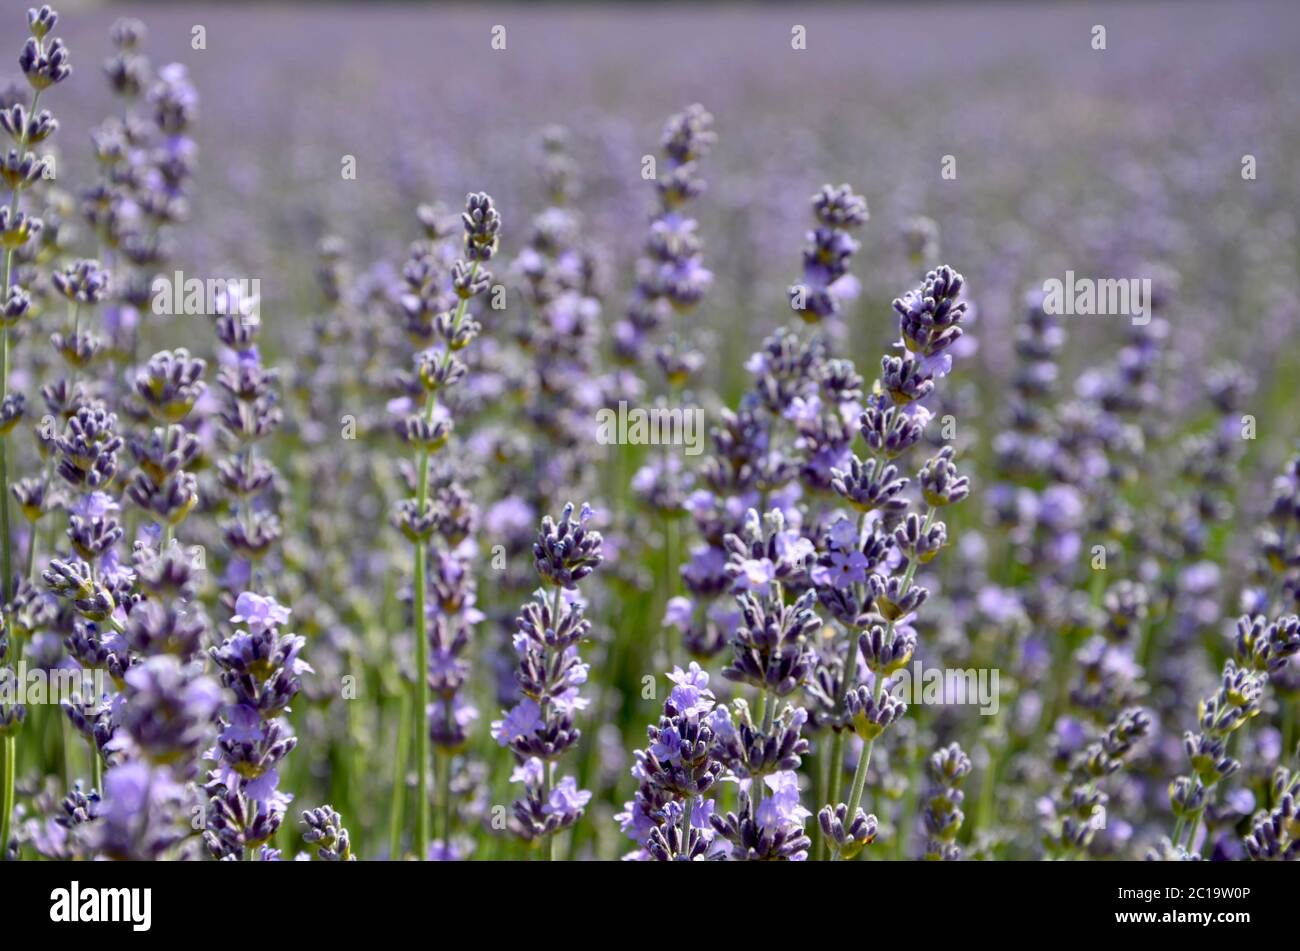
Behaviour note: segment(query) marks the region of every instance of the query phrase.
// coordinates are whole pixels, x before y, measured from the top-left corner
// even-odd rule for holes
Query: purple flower
[[[784,770],[764,776],[763,780],[770,793],[760,804],[755,818],[761,826],[771,829],[793,826],[801,828],[811,813],[801,805],[798,780],[798,774],[792,770]]]
[[[291,613],[290,609],[281,605],[271,596],[262,596],[246,591],[238,596],[235,607],[236,613],[230,618],[233,623],[246,625],[252,634],[259,634],[269,629],[277,628],[287,622]]]
[[[677,596],[670,599],[665,608],[665,612],[662,622],[664,626],[676,628],[680,630],[685,629],[691,622],[693,614],[693,604],[687,597]]]
[[[680,735],[675,727],[670,726],[658,731],[658,737],[649,748],[652,754],[661,761],[676,761],[680,755],[681,745]]]
[[[543,726],[539,704],[526,697],[517,704],[500,720],[493,721],[491,725],[493,736],[501,746],[508,746],[516,738],[529,736]]]
[[[510,777],[510,782],[521,782],[531,786],[539,786],[544,782],[545,769],[542,759],[535,757],[529,757],[522,763],[516,766]]]
[[[816,566],[811,573],[812,580],[818,585],[846,590],[853,585],[865,583],[867,572],[872,565],[861,551],[854,550],[849,552],[832,551],[827,558],[828,563]]]
[[[733,590],[737,593],[752,593],[766,594],[770,585],[775,579],[775,568],[771,560],[766,558],[759,559],[743,559],[738,562],[739,571],[736,576]]]
[[[571,776],[564,776],[551,791],[543,810],[544,814],[557,816],[570,822],[579,818],[592,797],[591,792],[577,788],[576,780]]]

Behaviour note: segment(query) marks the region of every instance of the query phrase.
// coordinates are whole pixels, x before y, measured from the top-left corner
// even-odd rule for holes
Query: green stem
[[[428,670],[428,646],[426,622],[426,569],[427,551],[424,541],[415,543],[414,620],[416,644],[415,692],[411,722],[416,726],[417,786],[415,850],[419,861],[426,859],[429,837],[429,765],[430,739],[427,724],[427,710],[429,701]],[[427,487],[427,471],[426,478],[421,480],[419,511],[423,511]]]
[[[429,834],[429,803],[428,788],[429,778],[430,738],[426,719],[429,700],[426,600],[427,548],[423,540],[416,543],[415,560],[414,621],[416,643],[416,673],[414,722],[419,726],[417,738],[417,790],[416,847],[419,860],[425,860]],[[417,489],[417,515],[422,516],[428,497],[431,454],[425,447],[419,450],[419,475]],[[450,339],[458,335],[469,300],[461,298],[454,314]],[[426,423],[432,423],[437,404],[436,390],[430,390],[426,398],[424,413]],[[444,370],[451,362],[451,344],[449,339],[443,357]],[[469,280],[471,284],[478,270],[478,261],[471,266]]]
[[[0,529],[3,533],[3,552],[2,556],[3,590],[6,603],[12,599],[12,545],[10,531],[7,446],[7,437],[0,437]],[[3,333],[2,351],[4,394],[8,393],[9,349],[9,330],[6,326]]]
[[[451,840],[452,822],[451,781],[451,754],[442,750],[436,750],[434,756],[435,771],[438,775],[439,788],[438,792],[439,802],[439,827],[437,831],[437,838],[441,840],[444,849],[449,849]]]
[[[94,740],[88,740],[93,776],[94,789],[103,794],[103,775],[102,777],[103,763],[102,758]]]
[[[664,538],[665,574],[664,609],[673,596],[677,569],[678,528],[674,515],[665,515],[664,520]],[[672,656],[671,628],[667,625],[660,625],[662,634],[663,666],[667,666]]]
[[[838,804],[840,794],[842,790],[844,733],[836,731],[832,739],[831,750],[829,804],[833,806]]]
[[[75,747],[72,734],[72,727],[66,716],[61,716],[60,720],[61,756],[64,777],[65,789],[72,790],[74,782],[73,777],[75,772],[72,761],[73,753]]]
[[[976,828],[982,831],[988,830],[991,826],[994,802],[994,794],[998,763],[998,748],[990,743],[988,750],[989,759],[985,772],[983,783],[981,787]]]
[[[7,735],[0,739],[0,862],[7,856],[10,834],[11,818],[15,800],[16,754],[16,736]]]
[[[826,746],[819,742],[818,751],[815,758],[816,781],[814,802],[819,805],[824,804],[827,800],[829,781],[829,763]],[[813,844],[812,857],[815,862],[823,859],[825,842],[821,827],[819,822],[814,822],[812,832]]]
[[[397,724],[397,733],[390,814],[390,859],[397,861],[400,856],[406,771],[409,753],[409,729],[411,720],[410,709],[411,700],[408,692],[402,691],[400,698],[399,714]]]
[[[847,805],[846,822],[851,822],[858,809],[864,792],[866,777],[875,742],[875,737],[865,743],[857,764],[855,771],[849,799]],[[884,677],[877,673],[873,694],[877,705],[883,692]],[[892,634],[892,621],[889,627]],[[905,585],[903,591],[907,590]]]
[[[548,801],[553,779],[553,762],[544,762],[543,767],[542,799],[543,803]],[[555,835],[544,836],[540,857],[546,861],[554,861]]]
[[[691,825],[691,815],[693,808],[693,800],[688,798],[682,801],[683,810],[681,820],[681,852],[678,854],[688,854],[689,836]]]

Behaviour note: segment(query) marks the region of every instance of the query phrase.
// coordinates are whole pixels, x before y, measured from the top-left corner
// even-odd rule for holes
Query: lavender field
[[[1300,857],[1300,118],[1299,10],[1291,3],[754,7],[72,2],[57,11],[0,1],[0,226],[3,401],[0,405],[0,860],[1292,860]]]

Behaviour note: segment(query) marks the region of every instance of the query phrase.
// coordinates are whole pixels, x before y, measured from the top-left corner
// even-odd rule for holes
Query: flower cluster
[[[674,685],[664,704],[657,724],[648,727],[649,745],[636,752],[632,774],[639,784],[633,798],[616,817],[625,834],[640,846],[630,857],[663,860],[695,859],[714,855],[712,818],[715,805],[712,795],[725,772],[718,755],[718,740],[714,726],[730,729],[730,719],[725,707],[717,707],[715,695],[708,687],[710,676],[694,661],[686,671],[675,667],[668,679]]]
[[[687,203],[701,195],[706,187],[699,175],[699,161],[709,153],[716,140],[712,115],[698,102],[668,119],[661,142],[666,169],[653,171],[658,201],[637,267],[637,283],[626,313],[613,329],[617,356],[632,365],[647,362],[649,341],[672,312],[687,313],[697,305],[712,283],[712,274],[702,264],[702,244],[696,220],[683,213]],[[702,356],[683,347],[675,334],[653,354],[666,379],[678,386],[702,365]]]
[[[845,183],[837,187],[825,186],[811,201],[818,226],[807,235],[807,245],[803,253],[803,279],[789,288],[791,307],[807,323],[816,323],[840,313],[844,302],[855,297],[858,289],[856,280],[848,273],[848,262],[859,246],[851,232],[864,225],[869,218],[867,203]]]
[[[971,759],[954,743],[935,752],[926,764],[931,785],[925,794],[922,818],[926,835],[923,858],[933,861],[954,861],[961,858],[961,850],[955,843],[964,818],[961,807],[965,797],[959,787],[972,768]]]
[[[302,686],[301,675],[313,670],[299,655],[306,639],[281,632],[291,612],[272,597],[244,591],[238,596],[231,622],[239,627],[209,654],[221,674],[221,681],[234,698],[222,706],[216,743],[204,756],[215,765],[204,788],[208,795],[204,842],[215,859],[239,859],[269,843],[279,828],[292,796],[280,790],[279,764],[298,743],[285,716]]]
[[[587,680],[589,667],[578,654],[578,645],[590,637],[591,625],[584,615],[585,605],[577,591],[577,583],[590,575],[603,559],[601,534],[584,527],[594,513],[585,503],[575,519],[572,503],[565,506],[558,523],[547,515],[534,545],[534,565],[545,587],[538,589],[517,618],[514,645],[517,656],[516,682],[523,697],[491,727],[498,744],[511,750],[518,764],[510,779],[523,784],[524,794],[514,802],[512,829],[527,840],[547,839],[553,857],[556,834],[577,822],[591,798],[591,792],[579,789],[573,776],[556,777],[557,759],[578,744],[581,734],[574,717],[589,704],[579,691]]]
[[[257,342],[261,328],[260,301],[243,295],[238,282],[228,282],[220,301],[215,330],[224,349],[216,380],[222,391],[218,420],[230,454],[217,461],[216,473],[228,516],[219,524],[229,557],[222,585],[230,595],[251,585],[261,586],[270,583],[265,561],[282,534],[274,484],[277,478],[277,467],[258,451],[258,445],[270,437],[284,421],[277,388],[278,372],[264,366]]]
[[[1099,738],[1070,755],[1066,781],[1055,799],[1041,804],[1047,826],[1043,840],[1048,856],[1067,857],[1087,849],[1097,831],[1105,826],[1108,795],[1101,787],[1101,781],[1123,769],[1136,754],[1140,741],[1150,733],[1152,726],[1150,714],[1142,708],[1131,708],[1120,713]]]
[[[415,705],[417,712],[417,784],[415,850],[422,859],[429,850],[428,773],[431,740],[439,747],[439,767],[442,771],[443,829],[441,849],[451,849],[450,753],[464,743],[464,732],[477,713],[457,696],[465,674],[462,654],[472,625],[483,617],[474,607],[472,579],[466,562],[473,549],[465,544],[477,520],[477,510],[466,492],[448,476],[436,493],[430,491],[433,455],[448,444],[455,424],[449,392],[470,373],[463,354],[483,329],[467,305],[491,286],[493,276],[483,266],[497,254],[502,220],[491,197],[485,193],[470,193],[462,213],[463,255],[444,268],[440,241],[446,235],[435,211],[422,209],[427,242],[415,246],[403,274],[406,290],[401,299],[409,336],[419,344],[436,341],[417,355],[407,397],[391,405],[411,408],[414,394],[423,395],[423,409],[407,414],[397,429],[404,442],[415,450],[415,465],[410,482],[415,495],[399,502],[393,522],[414,545],[413,610],[416,660]],[[430,611],[428,559],[430,547],[435,544],[439,562],[435,600]],[[431,704],[430,688],[438,695]]]

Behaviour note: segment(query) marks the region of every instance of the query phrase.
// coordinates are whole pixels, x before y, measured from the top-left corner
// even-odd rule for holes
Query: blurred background
[[[950,388],[964,460],[978,486],[998,479],[993,443],[1006,421],[1025,292],[1069,271],[1099,277],[1161,276],[1167,332],[1148,455],[1138,457],[1129,506],[1152,510],[1180,438],[1214,422],[1205,398],[1208,368],[1232,359],[1249,381],[1258,437],[1242,446],[1233,516],[1198,553],[1227,567],[1243,558],[1273,479],[1300,435],[1295,399],[1300,321],[1300,68],[1294,50],[1300,11],[1294,3],[989,3],[692,7],[666,4],[100,3],[63,2],[59,27],[80,75],[50,97],[63,129],[58,143],[60,181],[87,182],[95,175],[88,130],[117,108],[97,64],[110,54],[109,26],[122,15],[144,20],[153,63],[183,62],[202,100],[192,133],[200,148],[189,220],[177,229],[172,265],[188,275],[238,274],[260,280],[266,362],[292,368],[312,326],[331,312],[317,285],[319,241],[338,235],[361,285],[381,290],[396,284],[407,245],[419,234],[415,207],[437,200],[457,209],[467,191],[490,191],[503,214],[502,255],[507,263],[524,245],[532,217],[547,207],[540,133],[551,124],[566,128],[586,246],[595,251],[607,323],[618,318],[644,237],[651,190],[640,174],[643,155],[657,153],[665,118],[700,101],[714,116],[718,142],[701,167],[708,191],[692,204],[715,285],[690,322],[706,364],[696,384],[709,413],[734,403],[749,379],[744,362],[772,329],[790,322],[785,289],[799,276],[811,194],[824,183],[849,183],[871,207],[854,266],[862,290],[843,315],[838,344],[869,380],[897,330],[889,304],[941,261],[964,273],[973,310],[971,338]],[[301,717],[293,787],[312,804],[327,789],[370,855],[381,854],[388,827],[383,751],[356,749],[392,739],[392,703],[374,715],[339,712],[323,693]],[[613,856],[626,846],[611,816],[631,791],[626,750],[640,744],[658,703],[635,699],[644,667],[625,661],[609,683],[627,699],[590,731],[581,780],[599,793],[571,854]],[[615,639],[655,640],[665,600],[658,560],[596,600]],[[1093,367],[1123,359],[1128,320],[1067,320],[1058,389],[1085,395]],[[393,593],[333,586],[311,573],[296,613],[312,627],[383,630],[392,616],[363,602]],[[395,550],[381,501],[339,493],[330,536]],[[148,329],[154,343],[209,348],[207,325],[159,320]],[[997,517],[988,504],[960,511],[949,530],[992,530],[994,563],[1003,557]],[[334,421],[292,416],[278,458],[293,477],[293,440],[321,444],[308,430]],[[0,51],[19,47],[24,3],[1,2]],[[1151,767],[1150,803],[1158,802],[1179,753]],[[998,579],[1009,588],[1024,584],[1031,568],[1010,556]],[[465,780],[495,787],[502,802],[503,771],[484,744],[490,777]],[[1187,684],[1169,697],[1190,716],[1197,688]],[[490,686],[479,686],[484,723],[495,715]],[[385,349],[354,355],[378,375]],[[1240,581],[1224,577],[1218,602],[1233,603]],[[288,545],[290,567],[322,556]],[[510,607],[485,584],[483,601],[508,616]],[[626,476],[642,458],[632,449],[616,471]],[[626,494],[626,479],[600,477],[601,485]],[[468,483],[484,505],[497,487]],[[806,49],[792,49],[793,27],[806,29]],[[1093,49],[1094,25],[1105,25],[1105,50]],[[505,27],[505,50],[492,49],[495,26]],[[1256,177],[1243,179],[1243,157],[1254,156]],[[366,650],[370,632],[337,652]],[[355,180],[339,172],[346,156],[355,158]],[[1213,679],[1217,647],[1201,672]],[[612,494],[615,511],[635,505]]]

